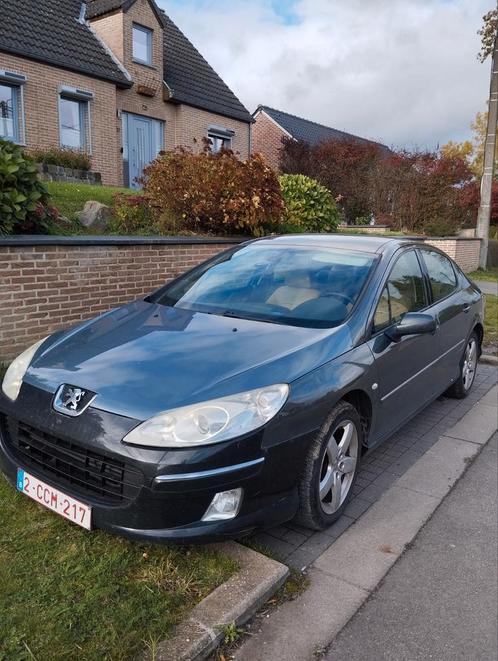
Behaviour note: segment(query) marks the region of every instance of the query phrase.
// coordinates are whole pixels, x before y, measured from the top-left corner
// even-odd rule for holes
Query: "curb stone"
[[[153,654],[147,653],[142,657],[144,661],[200,661],[208,656],[220,643],[224,637],[223,628],[232,623],[238,626],[247,622],[262,605],[278,590],[290,574],[288,567],[253,550],[234,542],[214,545],[221,552],[235,560],[240,566],[239,571],[205,598],[194,608],[189,617],[175,628],[172,637],[160,643]]]
[[[479,362],[490,365],[497,366],[498,364],[498,356],[496,356],[489,354],[482,354],[479,359]]]

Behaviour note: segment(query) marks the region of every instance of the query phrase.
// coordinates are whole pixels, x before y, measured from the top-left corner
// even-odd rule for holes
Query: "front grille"
[[[0,428],[5,444],[23,468],[33,468],[50,478],[63,489],[65,485],[82,495],[95,498],[101,503],[116,504],[135,499],[143,483],[143,475],[138,471],[124,462],[83,447],[71,441],[67,441],[33,428],[26,424],[5,416],[0,416]]]

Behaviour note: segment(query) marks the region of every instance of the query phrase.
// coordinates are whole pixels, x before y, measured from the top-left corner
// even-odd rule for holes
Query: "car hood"
[[[309,329],[188,311],[140,301],[122,307],[66,332],[53,336],[44,344],[27,371],[24,381],[53,393],[64,383],[98,393],[92,406],[107,411],[141,420],[171,408],[281,382],[288,383],[350,349],[349,331],[344,325],[335,329]]]

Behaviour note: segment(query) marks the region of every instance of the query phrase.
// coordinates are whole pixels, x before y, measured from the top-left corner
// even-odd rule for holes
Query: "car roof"
[[[294,235],[285,235],[269,237],[265,237],[256,241],[259,243],[270,243],[279,245],[312,246],[350,250],[355,250],[363,252],[374,253],[393,252],[399,248],[411,243],[415,244],[420,243],[415,239],[405,238],[359,235],[331,234],[298,234]]]

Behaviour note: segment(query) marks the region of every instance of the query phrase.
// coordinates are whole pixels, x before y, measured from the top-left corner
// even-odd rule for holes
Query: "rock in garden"
[[[87,201],[83,210],[77,214],[79,220],[85,227],[101,231],[107,229],[108,224],[112,217],[112,208],[97,201]]]

